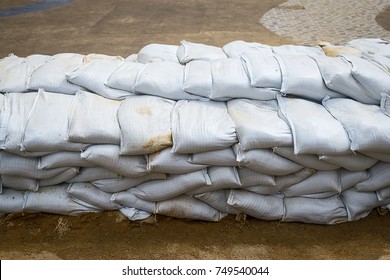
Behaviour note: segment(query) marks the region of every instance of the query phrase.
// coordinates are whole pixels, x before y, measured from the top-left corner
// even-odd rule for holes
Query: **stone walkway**
[[[271,31],[279,35],[288,37],[300,44],[314,44],[320,41],[327,41],[333,43],[343,43],[356,38],[375,38],[390,39],[390,32],[384,29],[376,23],[375,18],[386,6],[390,5],[390,0],[366,0],[362,1],[340,0],[290,0],[267,12],[260,20],[261,24]]]

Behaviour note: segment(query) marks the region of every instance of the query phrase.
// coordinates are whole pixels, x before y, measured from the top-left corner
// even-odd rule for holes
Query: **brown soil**
[[[375,19],[377,23],[381,26],[386,30],[390,31],[390,5],[383,10],[383,11],[377,15]]]

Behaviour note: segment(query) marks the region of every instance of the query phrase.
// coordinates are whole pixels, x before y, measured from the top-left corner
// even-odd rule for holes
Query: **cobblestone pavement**
[[[281,36],[285,36],[300,44],[314,44],[320,41],[328,41],[332,43],[343,43],[350,40],[358,38],[375,38],[390,39],[390,32],[378,25],[374,18],[390,4],[390,0],[367,0],[363,1],[339,0],[290,0],[270,10],[260,19],[260,23],[273,32]]]

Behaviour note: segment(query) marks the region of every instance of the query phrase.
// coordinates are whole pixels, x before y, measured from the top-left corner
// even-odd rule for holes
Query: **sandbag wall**
[[[0,130],[0,170],[1,178],[0,213],[41,212],[70,215],[88,212],[119,210],[132,220],[143,219],[153,214],[210,221],[218,221],[227,215],[243,213],[259,219],[331,224],[357,220],[366,216],[375,208],[390,209],[390,43],[379,39],[358,39],[332,49],[338,56],[328,57],[320,47],[286,45],[274,47],[258,43],[235,41],[221,48],[183,41],[180,46],[153,44],[144,47],[139,53],[126,58],[92,54],[88,55],[65,53],[52,56],[34,55],[23,58],[12,55],[0,60]]]

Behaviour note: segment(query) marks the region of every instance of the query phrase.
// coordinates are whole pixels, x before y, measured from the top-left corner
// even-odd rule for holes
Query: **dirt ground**
[[[279,259],[390,259],[390,215],[381,216],[374,210],[368,217],[358,221],[331,226],[325,226],[296,223],[269,222],[249,218],[243,223],[230,216],[217,223],[182,220],[158,216],[157,222],[149,223],[130,222],[117,212],[109,212],[97,214],[88,214],[72,217],[44,214],[17,214],[0,217],[0,259]],[[94,53],[127,56],[149,43],[179,44],[181,39],[220,46],[235,40],[255,41],[273,45],[294,43],[272,33],[259,24],[259,20],[265,12],[283,2],[283,0],[248,0],[238,1],[218,0],[214,1],[202,0],[177,1],[173,0],[97,0],[93,1],[79,0],[61,7],[40,12],[0,18],[0,58],[12,53],[21,56],[39,53],[52,54],[63,52]],[[26,0],[10,1],[0,2],[0,9],[35,2]],[[378,21],[383,20],[387,25],[390,19],[382,16]]]

